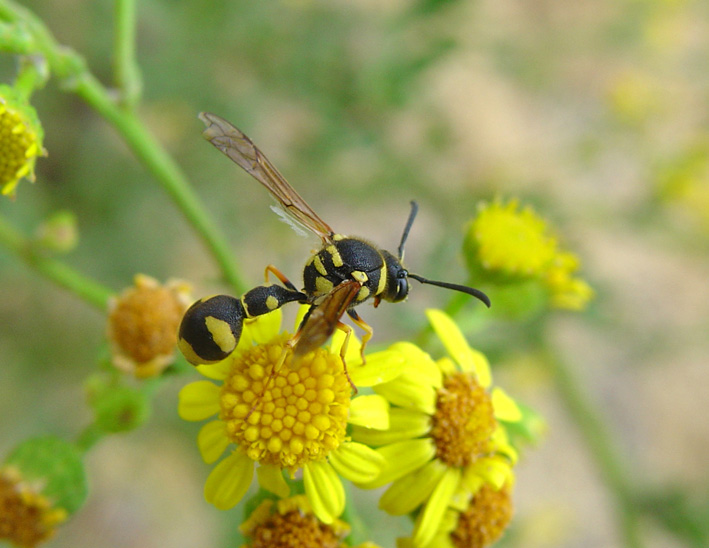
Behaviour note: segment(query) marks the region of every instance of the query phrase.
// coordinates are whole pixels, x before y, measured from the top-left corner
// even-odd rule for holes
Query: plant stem
[[[568,412],[582,435],[594,460],[606,484],[616,501],[619,512],[620,525],[625,545],[629,548],[641,548],[644,544],[641,538],[639,524],[640,519],[639,510],[627,471],[623,466],[612,437],[603,419],[582,389],[582,385],[568,364],[563,361],[553,349],[542,343],[543,358],[549,365],[554,375],[556,386]]]
[[[38,250],[31,240],[21,234],[4,219],[0,216],[0,244],[7,248],[30,267],[60,286],[68,290],[105,313],[109,298],[113,295],[112,291],[91,279],[81,274],[65,264],[51,257],[42,254],[42,250]]]
[[[210,251],[218,264],[226,281],[240,294],[248,288],[232,258],[231,251],[177,164],[161,146],[132,111],[120,107],[109,92],[89,71],[83,58],[75,52],[58,44],[44,24],[30,11],[10,0],[0,0],[0,18],[18,23],[32,36],[36,52],[44,55],[54,76],[59,79],[64,89],[78,94],[108,121],[112,124],[140,160],[168,194]],[[124,18],[130,19],[130,7],[123,6]],[[123,35],[133,31],[122,30]],[[133,25],[129,20],[124,25]]]
[[[115,18],[114,37],[114,72],[115,84],[121,91],[121,102],[123,106],[131,108],[137,104],[142,91],[142,83],[135,53],[136,0],[115,0],[114,9]]]

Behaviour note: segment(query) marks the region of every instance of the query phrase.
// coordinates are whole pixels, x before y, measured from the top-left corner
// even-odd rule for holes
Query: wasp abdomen
[[[316,298],[325,295],[342,282],[346,280],[353,280],[359,282],[362,286],[353,304],[359,304],[371,296],[376,295],[383,290],[385,274],[385,263],[378,249],[364,240],[357,238],[335,236],[332,243],[325,246],[309,259],[304,270],[304,281],[305,293]]]
[[[297,291],[275,284],[262,285],[250,290],[243,295],[241,299],[241,303],[248,318],[262,315],[272,311],[290,302],[305,302],[307,299],[306,295]]]
[[[216,363],[226,358],[234,351],[241,335],[243,323],[246,313],[240,299],[225,295],[217,295],[204,298],[196,302],[185,312],[178,333],[178,347],[188,361],[194,365]]]

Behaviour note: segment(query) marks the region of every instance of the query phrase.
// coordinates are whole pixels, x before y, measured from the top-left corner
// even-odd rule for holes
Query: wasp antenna
[[[477,289],[457,284],[432,280],[427,279],[412,273],[408,273],[408,277],[412,278],[422,283],[453,290],[468,294],[478,299],[482,302],[490,309],[491,303],[489,297],[483,292]]]
[[[398,257],[399,261],[403,261],[404,249],[405,243],[408,237],[409,232],[411,228],[418,211],[418,205],[416,201],[413,200],[410,202],[411,206],[411,210],[404,229],[399,247],[398,248]]]

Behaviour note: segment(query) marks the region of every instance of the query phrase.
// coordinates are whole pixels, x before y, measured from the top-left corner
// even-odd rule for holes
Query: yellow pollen
[[[492,436],[497,426],[492,401],[489,395],[473,376],[463,373],[457,373],[447,378],[443,386],[438,392],[436,410],[433,417],[431,435],[435,442],[438,459],[452,467],[465,467],[482,457],[490,455],[492,446]]]
[[[285,332],[269,342],[236,354],[232,359],[231,370],[223,385],[220,399],[221,409],[220,418],[227,423],[226,431],[230,439],[251,458],[263,464],[274,464],[292,471],[313,460],[320,460],[344,441],[351,391],[340,357],[321,348],[301,358],[302,364],[296,371],[290,368],[290,354],[283,360],[283,353],[288,351],[285,344],[291,337]]]

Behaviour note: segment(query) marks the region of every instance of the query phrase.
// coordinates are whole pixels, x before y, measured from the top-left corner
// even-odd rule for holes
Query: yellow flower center
[[[291,510],[280,504],[277,512],[272,512],[273,502],[267,499],[256,511],[256,520],[252,518],[246,533],[250,540],[246,547],[251,548],[339,548],[345,546],[341,541],[349,533],[349,529],[344,523],[337,520],[331,525],[327,525],[318,520],[309,509],[300,508],[288,501]]]
[[[540,274],[554,257],[556,250],[556,240],[546,234],[545,222],[528,207],[518,212],[518,203],[513,200],[506,204],[495,203],[484,206],[471,226],[469,235],[473,238],[477,246],[478,257],[484,268],[491,270],[498,270],[511,275],[522,275],[527,276]]]
[[[480,489],[472,499],[467,509],[459,515],[457,527],[451,534],[451,539],[455,548],[485,548],[498,540],[511,520],[513,511],[510,490],[505,486],[496,491],[493,487],[486,483]]]
[[[298,359],[297,365],[292,363],[292,356],[285,346],[291,335],[284,332],[265,344],[258,345],[235,357],[231,370],[223,385],[220,402],[221,408],[220,418],[225,421],[228,435],[249,457],[264,464],[274,464],[293,470],[310,461],[323,459],[332,450],[336,448],[344,441],[350,401],[350,385],[345,375],[341,358],[323,349],[318,349]]]
[[[443,386],[438,392],[437,402],[432,424],[431,435],[435,442],[438,459],[452,467],[464,467],[471,464],[480,457],[487,456],[493,452],[492,436],[497,426],[492,401],[488,393],[471,374],[458,373],[446,378]]]
[[[67,513],[62,509],[52,508],[50,503],[45,497],[23,484],[18,474],[8,469],[0,471],[0,540],[7,540],[18,546],[34,546],[50,538],[55,533],[55,527],[66,519]]]
[[[0,187],[5,187],[2,192],[10,193],[20,178],[31,175],[34,159],[40,151],[37,142],[37,137],[18,110],[11,108],[0,99],[0,152]]]

